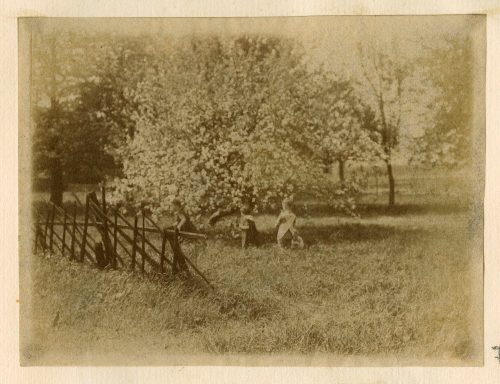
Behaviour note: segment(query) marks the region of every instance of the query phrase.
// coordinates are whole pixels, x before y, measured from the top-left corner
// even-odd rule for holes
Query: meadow
[[[282,251],[274,243],[274,215],[259,215],[256,220],[267,241],[262,247],[240,250],[237,241],[227,234],[228,220],[211,229],[208,242],[189,250],[195,262],[216,288],[210,291],[201,281],[169,276],[144,276],[126,271],[100,270],[73,262],[56,254],[21,254],[21,284],[27,292],[25,306],[21,305],[21,362],[26,365],[61,364],[184,364],[383,365],[480,365],[482,361],[482,280],[481,217],[469,203],[436,204],[428,195],[428,204],[399,205],[399,209],[388,212],[376,204],[361,206],[360,217],[346,217],[319,210],[301,215],[299,226],[307,247],[303,249]],[[365,197],[375,201],[376,195]]]

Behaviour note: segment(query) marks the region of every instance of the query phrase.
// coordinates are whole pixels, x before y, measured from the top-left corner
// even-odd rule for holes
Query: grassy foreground
[[[72,262],[57,255],[21,255],[21,284],[32,294],[21,296],[21,361],[23,365],[64,364],[112,364],[121,363],[144,364],[302,364],[337,365],[350,364],[477,365],[482,363],[482,256],[474,235],[477,229],[466,212],[371,217],[364,219],[321,217],[302,219],[300,224],[307,246],[302,250],[281,251],[272,242],[271,228],[274,217],[260,216],[257,225],[268,233],[269,242],[259,249],[239,250],[236,241],[214,233],[206,248],[198,248],[196,262],[217,288],[211,292],[200,282],[185,282],[178,278],[151,278],[123,271],[101,271]]]

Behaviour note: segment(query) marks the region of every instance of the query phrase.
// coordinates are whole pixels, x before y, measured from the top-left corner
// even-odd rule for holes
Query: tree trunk
[[[338,174],[341,185],[345,183],[345,174],[344,170],[345,162],[344,160],[338,160]]]
[[[390,160],[386,160],[387,170],[388,179],[389,183],[389,205],[388,203],[389,209],[393,207],[395,203],[395,181],[394,179],[392,165]]]
[[[51,169],[50,170],[50,201],[58,206],[62,206],[64,186],[63,183],[63,178],[62,165],[60,159],[57,158],[53,160]]]

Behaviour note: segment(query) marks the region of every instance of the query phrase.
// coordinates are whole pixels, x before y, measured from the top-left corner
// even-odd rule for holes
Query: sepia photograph
[[[214,365],[265,366],[482,366],[484,362],[483,289],[483,207],[485,180],[486,74],[486,15],[432,15],[426,16],[337,16],[189,18],[71,18],[25,17],[18,19],[19,68],[19,350],[21,366]]]

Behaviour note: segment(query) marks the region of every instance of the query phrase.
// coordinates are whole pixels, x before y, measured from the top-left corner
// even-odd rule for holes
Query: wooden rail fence
[[[37,212],[35,223],[35,251],[39,246],[44,250],[59,250],[62,256],[67,256],[71,259],[80,262],[88,262],[100,268],[124,268],[139,269],[144,273],[156,272],[166,273],[168,269],[174,274],[181,272],[191,275],[193,273],[199,276],[211,287],[210,282],[191,260],[186,256],[181,246],[182,240],[187,239],[191,241],[205,241],[207,237],[203,234],[179,231],[175,228],[162,228],[143,210],[130,219],[121,214],[117,208],[107,205],[105,191],[103,187],[100,202],[95,192],[89,193],[84,204],[74,195],[75,201],[70,209],[59,207],[50,203],[44,218]],[[78,206],[84,209],[84,216],[83,220],[77,217]]]

